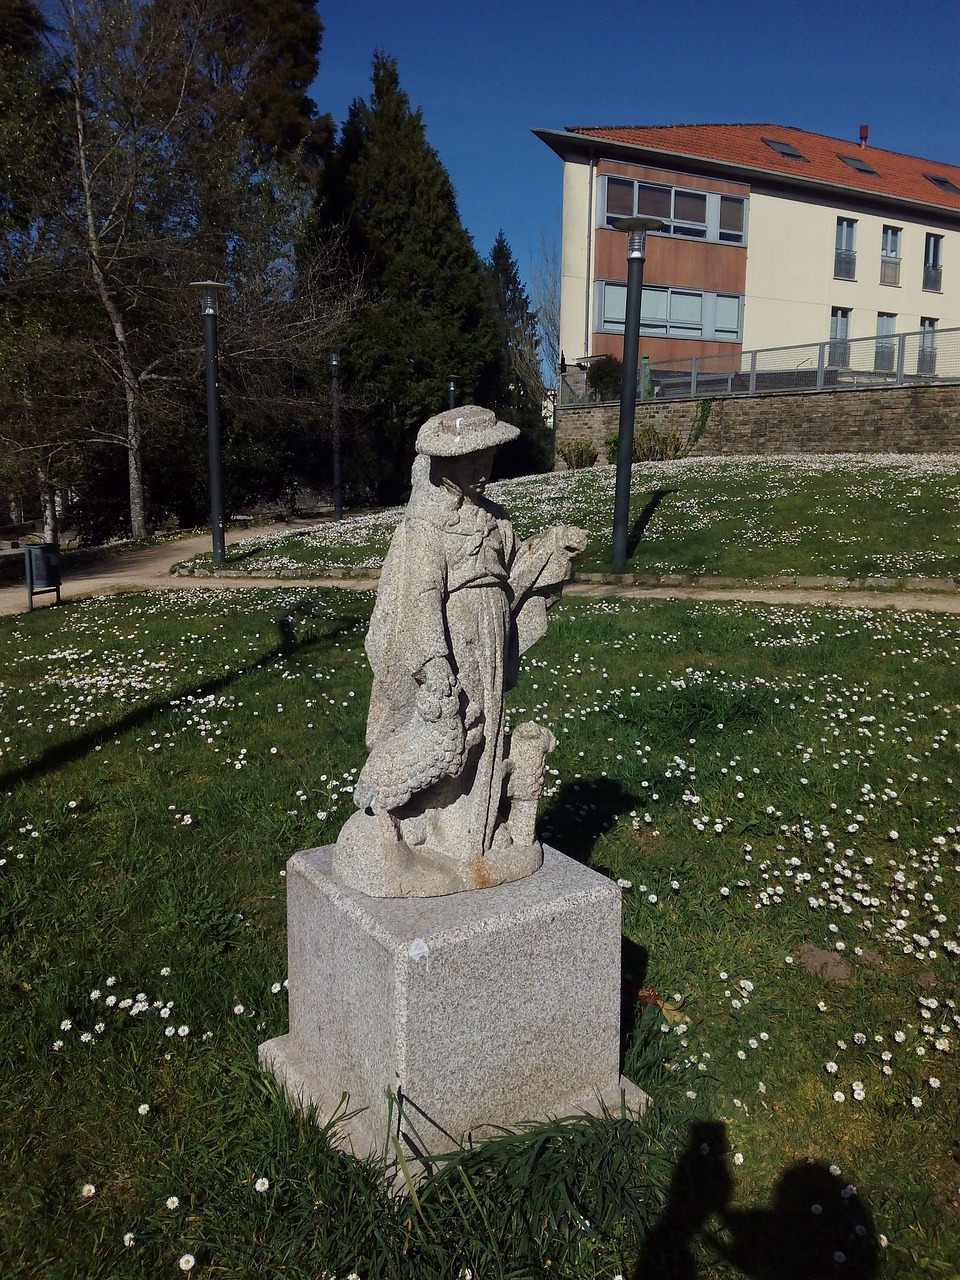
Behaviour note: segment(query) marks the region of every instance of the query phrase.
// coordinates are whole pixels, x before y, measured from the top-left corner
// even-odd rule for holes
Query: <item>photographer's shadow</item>
[[[650,1231],[631,1280],[695,1280],[699,1272],[695,1248],[704,1245],[752,1280],[828,1280],[845,1276],[850,1280],[871,1280],[879,1273],[880,1247],[871,1216],[856,1190],[819,1161],[805,1160],[785,1170],[775,1184],[771,1208],[738,1209],[729,1207],[735,1185],[729,1168],[725,1126],[719,1122],[695,1122],[691,1127],[689,1141],[675,1169],[663,1215]]]

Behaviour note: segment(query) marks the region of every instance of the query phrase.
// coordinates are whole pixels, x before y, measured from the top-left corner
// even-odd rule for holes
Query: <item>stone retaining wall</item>
[[[960,384],[872,388],[713,399],[705,432],[692,452],[696,455],[734,455],[810,453],[945,453],[960,452]],[[557,416],[557,443],[576,438],[588,438],[598,450],[600,464],[606,462],[605,437],[616,433],[620,409],[618,403],[558,409]],[[704,400],[680,400],[637,405],[636,426],[650,423],[664,432],[676,428],[686,437]],[[557,466],[562,470],[565,465],[558,455]]]

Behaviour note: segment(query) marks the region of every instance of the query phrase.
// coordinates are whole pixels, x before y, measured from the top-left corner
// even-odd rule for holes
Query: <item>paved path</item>
[[[209,592],[300,586],[320,586],[362,591],[376,586],[374,578],[253,578],[245,576],[214,578],[177,577],[170,574],[171,566],[211,548],[209,533],[94,560],[83,566],[68,565],[60,594],[64,601],[134,591],[163,589]],[[913,591],[909,592],[749,587],[654,587],[582,582],[567,585],[566,595],[594,598],[610,597],[709,600],[737,600],[749,602],[867,609],[924,610],[960,614],[960,592]],[[25,585],[0,586],[0,617],[27,611]],[[229,530],[226,539],[228,545],[258,534],[292,529],[287,523]],[[54,605],[53,594],[35,597],[35,609]]]

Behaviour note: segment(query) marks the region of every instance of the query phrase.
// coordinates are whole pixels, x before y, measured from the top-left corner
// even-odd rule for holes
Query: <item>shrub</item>
[[[598,456],[598,450],[590,441],[584,438],[575,438],[557,445],[557,452],[569,469],[575,470],[592,467],[596,463]]]
[[[666,432],[662,432],[649,423],[635,429],[633,441],[632,462],[661,461],[685,456],[684,442],[678,430],[673,428]],[[618,445],[618,434],[611,434],[606,437],[604,443],[608,462],[615,463],[617,459]]]
[[[622,377],[622,362],[615,357],[608,355],[590,365],[587,371],[586,377],[588,388],[597,400],[602,401],[615,400],[620,397]]]
[[[635,428],[633,441],[632,462],[661,461],[687,457],[703,434],[710,419],[714,402],[711,397],[699,401],[686,437],[675,427],[663,432],[652,424],[644,424]],[[617,459],[618,443],[618,434],[610,434],[603,440],[608,463],[615,463]]]

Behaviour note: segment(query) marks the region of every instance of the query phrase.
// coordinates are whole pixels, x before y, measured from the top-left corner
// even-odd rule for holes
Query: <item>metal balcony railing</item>
[[[834,274],[835,278],[854,280],[856,272],[856,252],[848,250],[835,250],[835,267]]]
[[[899,286],[901,261],[899,258],[887,257],[882,257],[880,265],[880,284]]]
[[[877,385],[892,386],[960,382],[960,327],[935,331],[923,330],[880,338],[834,339],[819,343],[647,363],[638,388],[638,401],[853,389]],[[585,368],[571,368],[560,377],[560,406],[565,407],[599,402],[587,385]]]
[[[925,265],[923,271],[923,290],[937,292],[941,292],[942,272],[942,267],[939,265]]]

